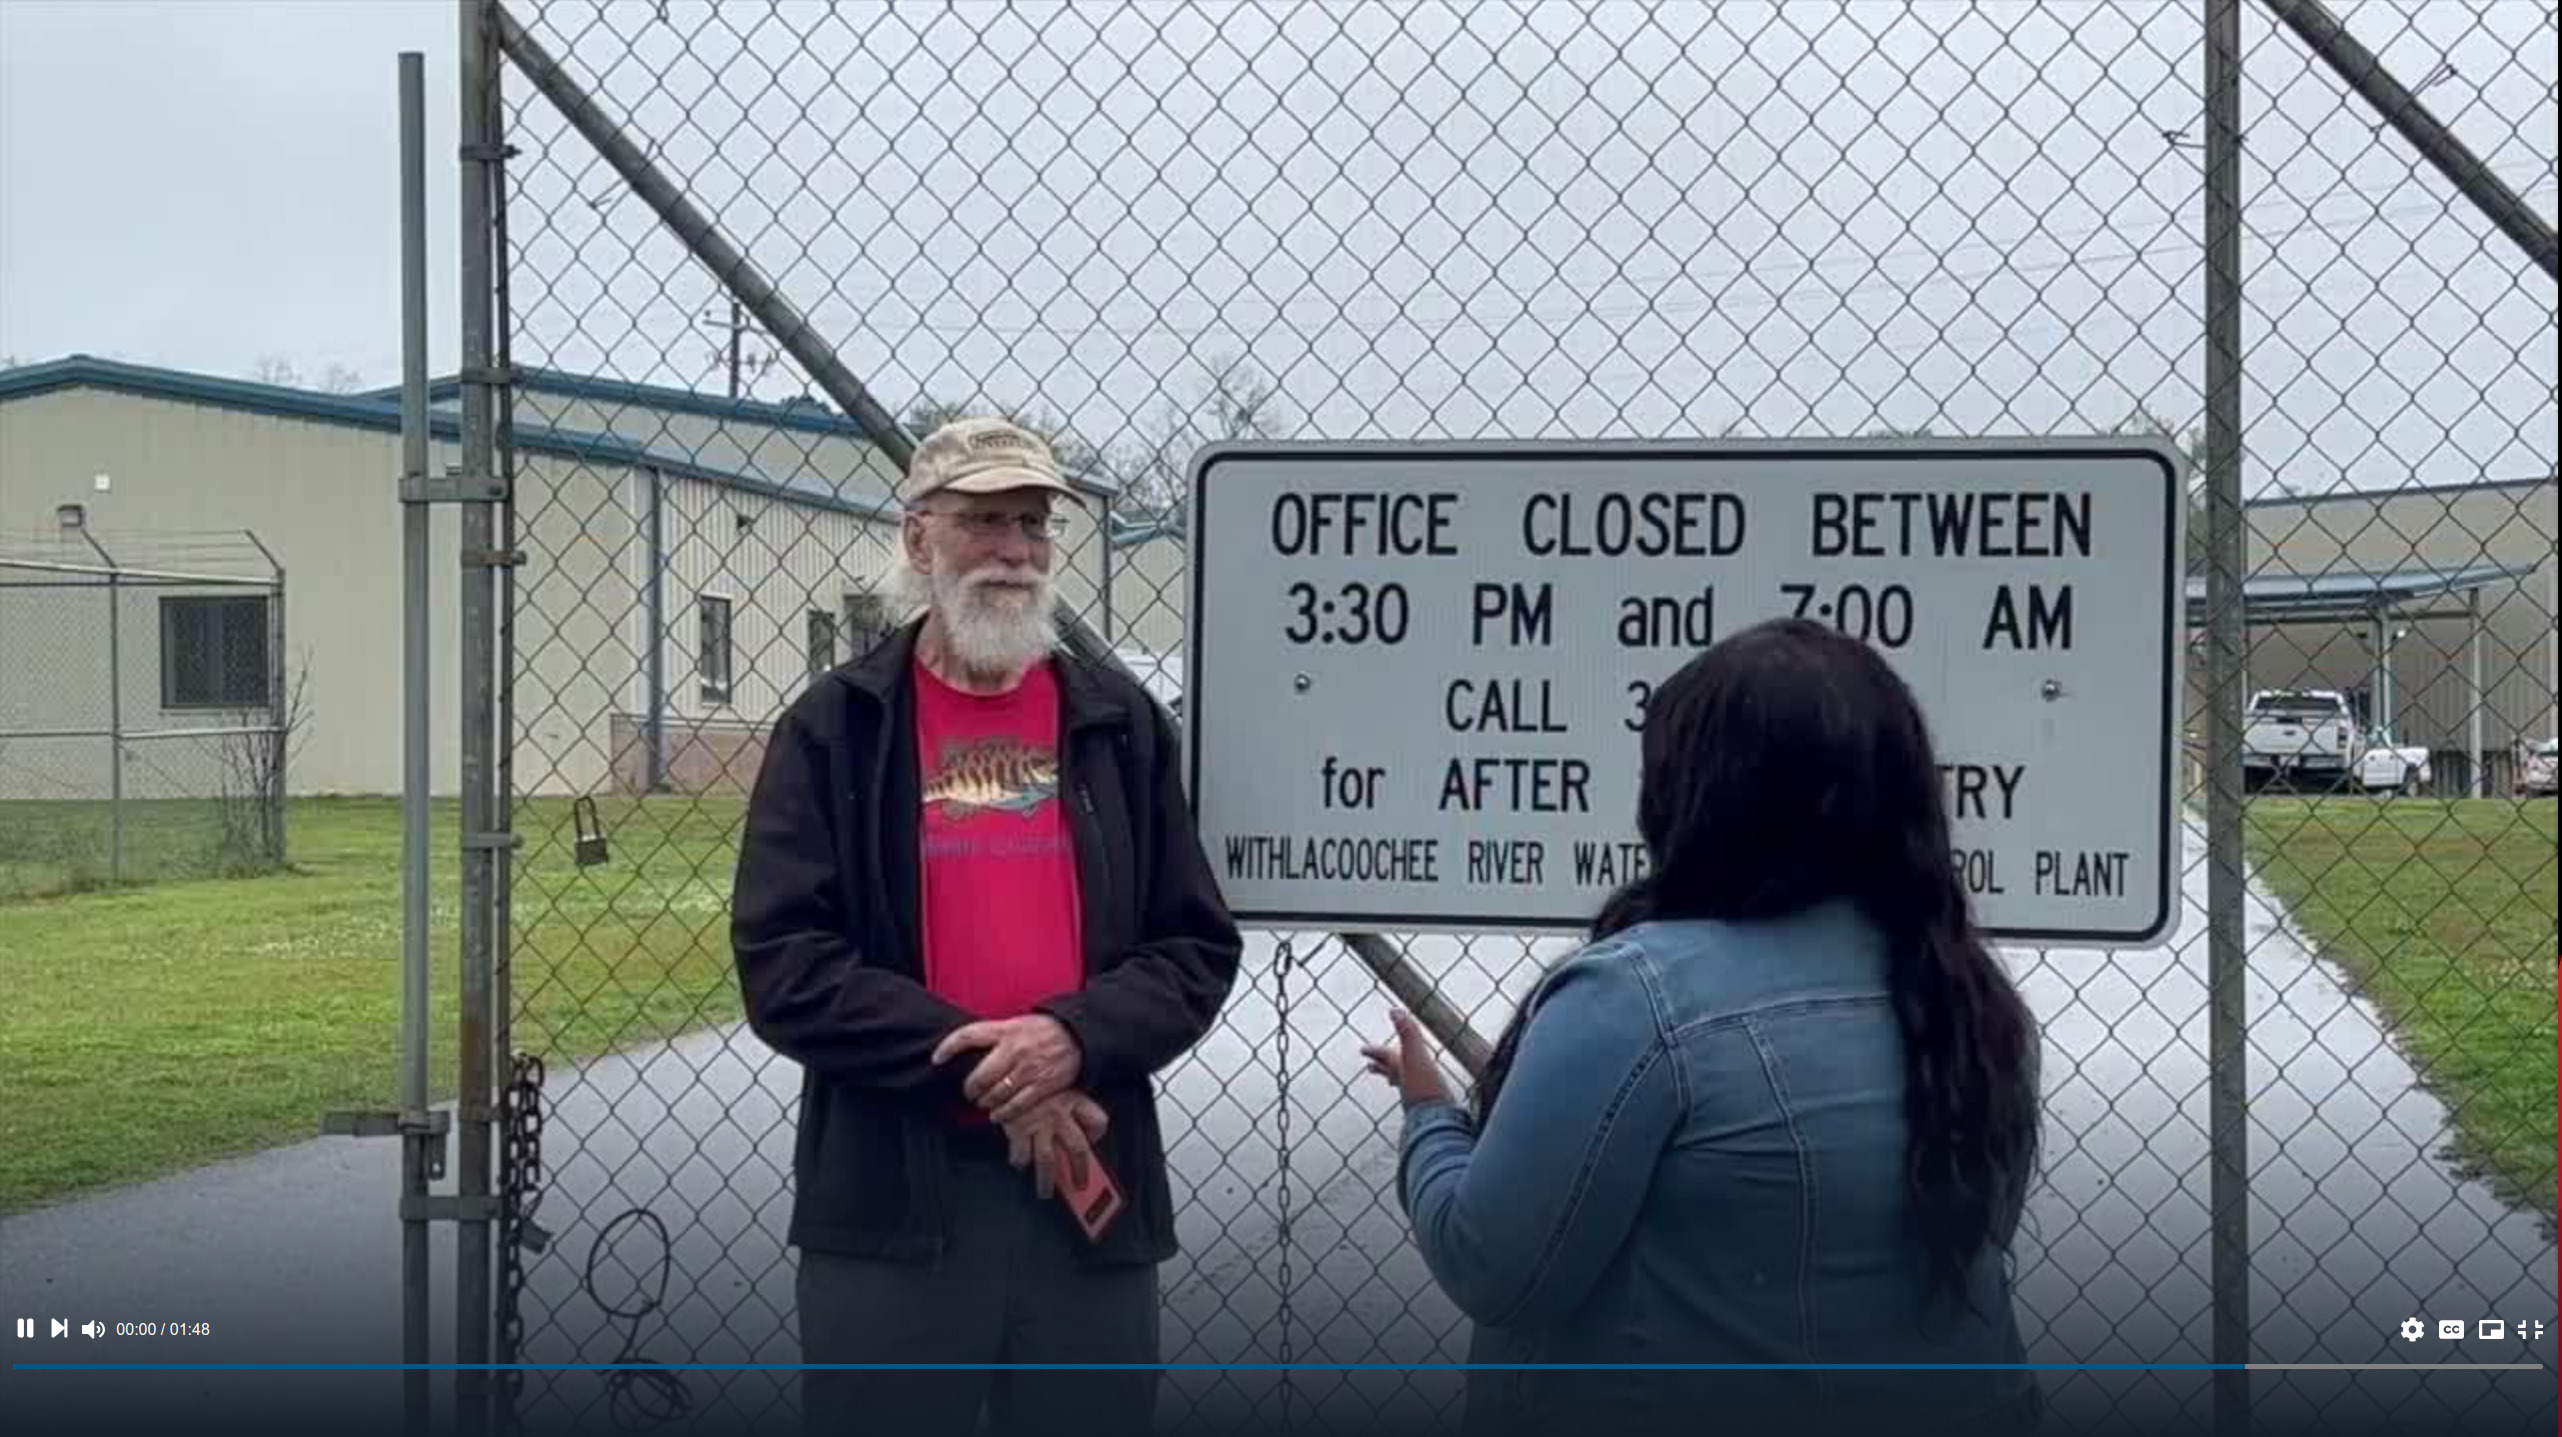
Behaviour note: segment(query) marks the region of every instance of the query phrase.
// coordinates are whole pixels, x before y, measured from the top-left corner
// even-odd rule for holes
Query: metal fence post
[[[293,688],[288,651],[287,581],[285,570],[278,564],[269,598],[269,628],[271,715],[270,761],[263,801],[266,811],[266,841],[268,861],[280,867],[286,860],[288,770],[295,713]]]
[[[2480,593],[2478,587],[2467,590],[2466,604],[2467,730],[2468,774],[2466,793],[2473,798],[2483,798],[2489,793],[2486,772],[2483,660],[2483,622]]]
[[[2390,727],[2394,721],[2391,655],[2393,644],[2390,616],[2380,605],[2370,609],[2367,618],[2368,636],[2371,658],[2369,684],[2369,710],[2365,720],[2369,728]]]
[[[1115,610],[1116,516],[1107,508],[1098,527],[1100,539],[1100,590],[1098,603],[1101,617],[1101,636],[1107,645],[1116,644],[1118,637]]]
[[[646,747],[643,793],[658,794],[668,787],[666,648],[667,644],[664,560],[666,480],[657,468],[641,469],[639,478],[647,487],[643,521],[645,566],[643,604],[648,648],[643,657],[645,704],[643,736]]]
[[[110,883],[120,885],[124,882],[125,829],[124,750],[122,703],[123,671],[121,661],[121,574],[109,573],[106,586],[107,604],[110,794]]]
[[[424,1137],[429,1105],[431,754],[430,706],[432,698],[430,509],[424,502],[402,503],[402,596],[403,752],[401,1120],[410,1133],[401,1153],[403,1198],[425,1196],[431,1152]],[[419,51],[399,56],[403,375],[401,393],[404,477],[423,481],[429,466],[424,59]],[[423,1365],[430,1356],[430,1251],[428,1222],[422,1213],[404,1213],[402,1231],[403,1361]],[[428,1371],[414,1364],[403,1376],[409,1431],[424,1432],[430,1405]]]
[[[528,1208],[527,1191],[539,1169],[539,1118],[539,1061],[516,1047],[514,993],[515,888],[516,694],[519,541],[510,270],[503,258],[508,254],[508,178],[501,97],[502,57],[485,43],[481,74],[491,262],[489,312],[492,325],[490,431],[498,542],[484,557],[484,570],[495,575],[494,631],[488,666],[493,686],[490,787],[493,827],[503,842],[491,852],[489,1037],[487,1047],[496,1091],[493,1109],[498,1145],[491,1346],[498,1371],[489,1396],[492,1425],[501,1433],[521,1429],[524,1257],[546,1241]]]
[[[457,1361],[464,1365],[456,1384],[459,1429],[475,1437],[489,1428],[491,1379],[479,1366],[490,1362],[492,1326],[493,957],[492,869],[499,837],[491,831],[494,651],[491,505],[483,499],[462,505],[460,544],[460,690],[461,926],[458,1192]],[[488,88],[494,52],[488,44],[488,10],[480,0],[459,0],[459,148],[461,473],[465,484],[479,484],[493,472],[491,375],[492,241],[490,234]]]
[[[2209,806],[2208,839],[2210,868],[2208,921],[2211,1252],[2215,1429],[2220,1437],[2242,1437],[2249,1427],[2251,1399],[2249,1361],[2250,1275],[2246,976],[2240,676],[2247,639],[2244,620],[2244,523],[2240,479],[2242,451],[2240,0],[2206,0],[2205,156],[2207,569]]]

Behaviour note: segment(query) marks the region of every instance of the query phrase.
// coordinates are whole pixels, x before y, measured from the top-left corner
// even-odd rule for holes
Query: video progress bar
[[[2277,1363],[2256,1362],[2239,1365],[2242,1370],[2261,1371],[2408,1371],[2427,1370],[2542,1371],[2549,1370],[2541,1363],[2469,1363],[2465,1362],[2405,1363]]]
[[[955,1371],[1019,1370],[1078,1371],[1778,1371],[1790,1370],[1861,1371],[2400,1371],[2550,1372],[2548,1365],[2536,1362],[2228,1363],[1995,1363],[1966,1364],[1870,1363],[1799,1364],[1783,1363],[1566,1363],[1373,1363],[1351,1362],[1254,1363],[658,1363],[154,1362],[16,1363],[12,1369],[35,1371]]]

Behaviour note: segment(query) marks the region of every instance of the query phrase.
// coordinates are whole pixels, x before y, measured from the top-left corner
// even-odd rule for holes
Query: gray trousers
[[[973,1365],[935,1370],[805,1370],[802,1375],[804,1430],[812,1437],[888,1434],[957,1437],[979,1431],[982,1409],[993,1433],[1133,1437],[1151,1430],[1159,1373],[1151,1369],[1104,1371],[1010,1370],[1001,1364],[1157,1364],[1160,1359],[1158,1273],[1154,1265],[1089,1269],[1079,1259],[1085,1240],[1057,1199],[1039,1199],[1029,1174],[997,1161],[973,1158],[954,1165],[954,1242],[939,1260],[922,1263],[876,1261],[802,1249],[797,1278],[798,1321],[804,1363]]]

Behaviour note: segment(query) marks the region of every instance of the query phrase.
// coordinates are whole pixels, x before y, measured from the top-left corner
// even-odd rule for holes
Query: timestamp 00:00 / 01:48
[[[117,1322],[111,1325],[114,1335],[123,1337],[184,1336],[210,1336],[211,1325],[209,1321],[185,1321],[181,1322]]]

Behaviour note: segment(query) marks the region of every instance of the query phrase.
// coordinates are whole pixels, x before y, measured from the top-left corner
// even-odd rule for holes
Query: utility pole
[[[744,322],[740,304],[734,296],[729,300],[728,356],[729,397],[733,400],[740,398],[741,382],[741,351]]]
[[[747,372],[752,367],[759,376],[771,368],[775,358],[771,353],[759,354],[751,362],[744,353],[743,338],[749,322],[739,301],[733,295],[728,302],[726,321],[707,315],[701,317],[702,322],[716,326],[727,333],[724,348],[715,353],[716,362],[725,358],[728,395],[733,401],[743,398]]]

